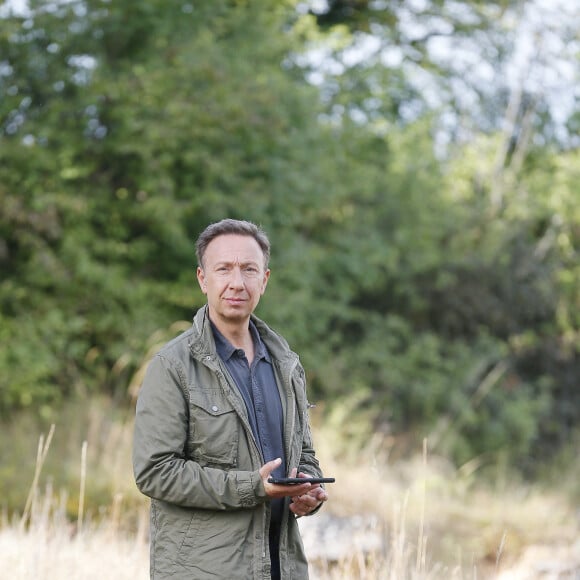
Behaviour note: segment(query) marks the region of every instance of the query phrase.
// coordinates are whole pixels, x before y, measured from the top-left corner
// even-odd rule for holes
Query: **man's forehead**
[[[263,257],[263,252],[259,244],[253,237],[233,234],[224,234],[213,239],[208,245],[206,251],[206,255],[214,260],[233,262],[261,261]]]

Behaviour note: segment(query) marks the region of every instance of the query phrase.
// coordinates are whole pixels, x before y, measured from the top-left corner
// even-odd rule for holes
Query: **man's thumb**
[[[282,461],[281,458],[277,458],[273,460],[266,463],[261,469],[262,477],[268,477],[271,473],[274,470],[280,465]]]

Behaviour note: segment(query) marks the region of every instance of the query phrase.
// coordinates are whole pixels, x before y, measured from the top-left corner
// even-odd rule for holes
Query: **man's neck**
[[[239,348],[244,350],[249,361],[253,356],[254,346],[252,336],[249,327],[249,319],[239,321],[234,321],[224,320],[210,314],[210,319],[215,326],[219,331],[235,348]]]

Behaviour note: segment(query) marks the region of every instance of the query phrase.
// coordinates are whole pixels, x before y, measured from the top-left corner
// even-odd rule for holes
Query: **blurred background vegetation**
[[[65,403],[103,399],[121,416],[130,416],[141,368],[156,347],[179,332],[204,300],[195,281],[194,239],[207,224],[227,216],[252,220],[266,228],[273,242],[271,282],[257,314],[286,336],[303,361],[318,410],[351,449],[362,448],[371,438],[384,457],[395,460],[418,450],[426,436],[432,449],[460,466],[475,459],[483,466],[508,465],[527,479],[537,477],[554,457],[575,458],[580,417],[580,170],[578,93],[579,19],[574,3],[548,7],[545,2],[454,0],[397,1],[143,0],[30,1],[26,10],[13,12],[5,3],[0,19],[0,412],[16,461],[18,430],[36,429],[21,419],[24,410],[42,425],[55,421]],[[10,481],[9,465],[3,462],[3,482]]]

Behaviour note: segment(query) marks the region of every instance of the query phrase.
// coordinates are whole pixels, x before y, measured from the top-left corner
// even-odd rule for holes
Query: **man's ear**
[[[204,272],[202,268],[198,266],[196,272],[198,282],[203,293],[206,294],[207,290],[207,288],[205,280],[205,276]]]
[[[261,294],[264,294],[270,275],[270,269],[266,269],[266,270],[264,274],[262,289],[261,290]]]

